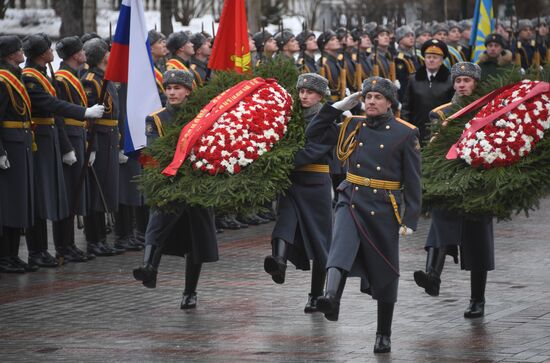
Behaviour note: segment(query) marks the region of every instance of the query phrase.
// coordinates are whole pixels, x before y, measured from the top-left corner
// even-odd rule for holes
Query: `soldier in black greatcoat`
[[[143,266],[133,270],[134,279],[142,282],[145,287],[152,288],[156,287],[157,274],[162,254],[177,255],[186,258],[185,287],[181,304],[181,309],[188,309],[195,308],[197,303],[197,295],[196,290],[203,262],[214,262],[218,260],[218,250],[213,211],[202,207],[193,207],[183,204],[177,207],[175,212],[164,212],[160,210],[152,209],[150,215],[146,233]],[[193,82],[193,75],[189,72],[178,70],[168,70],[163,77],[168,106],[146,117],[146,131],[149,144],[159,137],[163,137],[165,133],[165,127],[173,121],[179,110],[184,105],[188,95],[192,92]]]
[[[90,186],[90,210],[84,218],[84,228],[88,245],[87,249],[88,253],[101,256],[109,256],[124,252],[124,250],[113,248],[107,244],[106,239],[105,213],[116,212],[119,200],[119,161],[121,154],[119,147],[120,136],[119,127],[119,99],[115,85],[110,82],[106,85],[105,99],[100,101],[101,90],[104,82],[103,78],[109,55],[109,48],[106,42],[100,39],[92,39],[84,43],[84,49],[89,67],[81,79],[87,96],[89,105],[104,101],[105,112],[102,118],[94,122],[95,138],[90,158],[89,182]]]
[[[153,29],[148,32],[148,38],[151,49],[151,56],[153,60],[155,77],[157,87],[161,101],[164,106],[166,101],[164,93],[164,89],[162,85],[162,75],[166,68],[166,61],[165,57],[167,56],[169,52],[167,48],[167,44],[166,37],[161,33]]]
[[[345,95],[347,85],[346,82],[346,76],[343,64],[343,57],[341,53],[341,44],[335,32],[331,30],[327,30],[318,37],[317,40],[318,47],[322,55],[318,62],[319,74],[329,80],[329,86],[331,93],[329,100],[332,101],[336,101],[342,99]]]
[[[317,308],[323,312],[328,320],[338,320],[340,302],[347,275],[361,277],[361,291],[369,294],[378,301],[378,323],[374,353],[385,353],[391,350],[390,336],[394,305],[396,301],[399,275],[399,234],[410,234],[416,227],[420,213],[421,193],[420,175],[421,163],[418,128],[394,117],[392,111],[398,104],[396,86],[390,81],[377,76],[366,79],[361,93],[352,94],[341,101],[322,108],[306,130],[306,137],[314,143],[337,145],[337,158],[348,163],[346,179],[338,188],[340,193],[335,210],[335,220],[331,245],[327,263],[327,283],[324,297],[317,299]],[[348,117],[340,127],[334,121],[346,110],[350,110],[360,102],[361,95],[365,96],[366,117]],[[400,210],[404,207],[403,216]]]
[[[409,26],[405,25],[396,29],[395,33],[396,41],[398,45],[397,54],[394,59],[396,74],[396,78],[399,82],[398,96],[401,103],[403,102],[404,96],[410,76],[416,72],[421,66],[420,60],[418,58],[414,53],[414,44],[415,40],[413,31]]]
[[[296,36],[300,47],[300,55],[298,59],[298,64],[300,65],[302,73],[318,73],[318,67],[315,60],[315,55],[318,50],[318,45],[316,41],[316,35],[310,30],[304,30]]]
[[[84,106],[68,102],[57,98],[56,84],[48,77],[45,66],[54,59],[49,38],[43,34],[34,34],[26,37],[23,41],[23,48],[27,57],[26,66],[23,70],[23,80],[31,99],[32,113],[37,150],[34,156],[36,213],[34,226],[27,231],[27,244],[29,251],[29,264],[44,267],[54,267],[59,264],[47,251],[48,244],[47,237],[46,220],[59,221],[67,218],[70,214],[64,175],[63,166],[74,162],[75,156],[74,149],[67,135],[62,117],[83,121],[86,117],[99,118],[103,113],[103,106],[96,105],[88,109]]]
[[[312,271],[311,290],[304,312],[309,313],[317,311],[317,298],[322,295],[325,278],[325,268],[332,232],[332,198],[331,194],[332,186],[329,171],[329,162],[332,157],[333,146],[329,145],[317,144],[306,140],[306,144],[295,156],[294,160],[295,168],[290,177],[293,185],[278,197],[277,212],[277,221],[272,234],[272,255],[265,257],[264,270],[271,275],[274,282],[283,284],[285,277],[287,258],[300,270],[310,270],[310,260],[312,260]],[[328,88],[328,80],[314,73],[306,73],[299,76],[297,86],[303,110],[303,114],[306,124],[315,116],[322,106],[321,100],[330,92]]]
[[[435,208],[431,210],[432,221],[425,247],[427,251],[426,271],[414,271],[415,282],[430,296],[439,296],[441,277],[446,255],[452,255],[457,263],[458,252],[460,251],[461,269],[471,271],[471,298],[470,303],[463,315],[467,318],[476,318],[484,315],[485,291],[487,272],[494,269],[494,243],[492,215],[462,216],[441,208]],[[461,97],[468,96],[473,92],[481,77],[481,69],[478,65],[467,62],[462,62],[454,65],[452,69],[452,79],[456,92],[452,102],[441,106],[433,110],[430,115],[433,122],[445,124],[456,104],[461,105]]]
[[[194,50],[195,54],[191,57],[190,64],[190,69],[194,75],[197,86],[202,87],[210,78],[211,71],[208,67],[208,62],[211,52],[211,43],[206,36],[201,33],[196,33],[191,36],[190,40],[193,45]]]
[[[507,44],[503,36],[496,33],[492,33],[487,36],[485,40],[485,45],[486,49],[479,57],[478,63],[481,68],[481,79],[486,80],[493,76],[497,76],[502,73],[510,70],[514,67],[513,62],[513,56],[510,50],[506,49]]]
[[[536,60],[540,65],[546,63],[546,48],[543,42],[537,42],[537,38],[535,37],[533,23],[528,19],[523,19],[518,22],[518,38],[512,50],[516,58],[516,64],[520,66],[525,70],[534,65]],[[534,56],[538,54],[538,59]]]
[[[30,98],[23,83],[19,66],[24,60],[21,40],[16,36],[0,36],[0,228],[0,272],[9,273],[24,273],[28,265],[18,257],[21,230],[31,227],[34,221],[34,203],[33,156],[33,139],[31,127],[31,107]]]

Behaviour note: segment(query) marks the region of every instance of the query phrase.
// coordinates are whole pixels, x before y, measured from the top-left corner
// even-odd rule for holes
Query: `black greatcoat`
[[[361,277],[361,291],[371,294],[374,299],[390,303],[396,301],[399,272],[399,224],[389,195],[394,195],[399,209],[404,204],[402,224],[415,230],[420,213],[421,197],[420,173],[421,167],[420,147],[418,140],[418,130],[412,125],[398,120],[389,113],[376,118],[353,117],[344,133],[346,138],[352,130],[358,130],[355,139],[357,144],[349,159],[348,172],[361,177],[389,181],[400,182],[402,189],[395,190],[378,189],[344,180],[338,188],[340,193],[335,210],[334,231],[326,268],[335,267],[350,272],[350,276]],[[321,144],[336,144],[339,133],[339,126],[332,121],[339,118],[342,112],[326,104],[309,125],[306,131],[308,139]]]
[[[30,128],[5,128],[0,125],[0,156],[7,154],[11,167],[5,170],[0,169],[0,213],[2,225],[14,228],[30,228],[34,222],[34,185],[33,170],[32,133]],[[30,110],[26,109],[23,99],[13,88],[9,83],[0,78],[0,123],[4,121],[31,122]],[[21,69],[0,61],[0,69],[6,70],[21,81]],[[9,95],[13,95],[13,100]]]
[[[43,125],[37,124],[34,129],[35,135],[35,140],[38,149],[34,155],[36,212],[40,218],[56,221],[68,217],[70,213],[63,170],[62,155],[72,150],[73,148],[66,134],[63,121],[59,116],[80,120],[84,120],[85,107],[61,100],[49,93],[35,77],[23,74],[23,80],[30,96],[32,105],[32,120],[39,118],[54,118],[56,124],[50,125]],[[26,67],[35,69],[44,75],[53,87],[52,81],[46,76],[46,68],[37,65],[29,60]]]
[[[310,171],[300,171],[299,168],[311,164],[320,164],[328,166],[331,158],[333,146],[324,144],[318,144],[307,140],[304,148],[296,153],[294,161],[295,169],[290,176],[292,184],[278,199],[277,214],[277,221],[272,234],[272,239],[279,238],[292,245],[288,259],[298,268],[304,270],[309,270],[310,266],[309,260],[315,260],[325,264],[329,249],[332,232],[332,185],[329,173]],[[307,124],[317,114],[311,110],[309,116],[304,117]],[[320,105],[314,109],[320,110]]]
[[[105,101],[105,109],[102,120],[106,120],[112,122],[116,122],[118,126],[112,126],[100,125],[96,122],[94,126],[96,129],[95,141],[93,147],[96,152],[96,158],[93,167],[98,177],[108,207],[111,212],[118,210],[119,172],[119,163],[118,159],[119,145],[119,139],[118,114],[119,110],[117,90],[112,82],[108,83]],[[104,72],[98,68],[92,67],[82,76],[82,82],[88,98],[88,105],[91,106],[98,103],[103,79]],[[95,181],[90,178],[91,207],[93,211],[101,212],[105,212]]]
[[[422,144],[430,138],[430,131],[428,127],[429,114],[431,110],[440,105],[450,102],[453,96],[454,92],[450,74],[446,67],[441,66],[435,77],[434,83],[428,80],[425,66],[422,66],[415,74],[410,76],[404,97],[401,117],[416,126],[420,132],[420,140]]]

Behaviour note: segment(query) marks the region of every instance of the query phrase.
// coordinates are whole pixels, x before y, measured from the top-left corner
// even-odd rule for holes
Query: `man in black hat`
[[[371,37],[375,45],[373,53],[369,57],[370,68],[372,69],[371,75],[378,76],[395,81],[395,65],[393,61],[393,57],[390,51],[390,44],[391,40],[390,36],[390,32],[388,28],[380,25],[375,28],[371,34]]]
[[[208,40],[206,36],[201,33],[196,33],[190,39],[193,45],[194,50],[194,54],[191,58],[190,63],[190,69],[194,75],[196,83],[200,86],[202,86],[209,80],[211,71],[208,67],[208,62],[211,52],[211,44]]]
[[[486,49],[479,57],[478,63],[481,68],[481,79],[486,80],[491,76],[495,76],[514,67],[512,53],[506,47],[506,42],[502,35],[496,33],[492,33],[487,36],[485,40],[485,45]]]
[[[214,262],[218,260],[218,249],[214,221],[213,210],[199,207],[191,207],[183,204],[177,207],[177,212],[169,213],[158,210],[152,209],[147,228],[143,262],[142,266],[133,270],[133,277],[148,288],[156,288],[158,269],[162,254],[176,255],[186,258],[186,269],[185,288],[180,306],[181,309],[191,309],[196,308],[197,300],[197,286],[203,262]],[[168,70],[163,77],[168,106],[146,117],[146,129],[148,144],[165,135],[165,128],[174,121],[175,116],[180,109],[185,106],[187,98],[191,93],[193,88],[193,75],[189,72],[178,70]]]
[[[89,175],[90,185],[90,208],[84,220],[84,230],[87,242],[87,252],[99,256],[110,256],[124,252],[124,249],[115,249],[107,244],[106,237],[105,213],[116,212],[118,207],[119,199],[118,195],[119,187],[119,160],[126,158],[119,149],[120,134],[119,127],[119,99],[117,89],[111,81],[107,83],[104,101],[100,99],[104,76],[110,52],[108,44],[101,39],[92,39],[83,44],[89,68],[81,79],[89,104],[100,102],[105,105],[105,112],[102,118],[94,122],[94,126],[96,133],[92,152],[90,156],[90,171]]]
[[[294,35],[291,31],[285,29],[275,34],[274,39],[276,41],[279,53],[293,60],[294,62],[294,56],[299,52],[300,48],[298,41]]]
[[[354,92],[361,88],[363,77],[362,73],[357,73],[358,69],[358,63],[359,59],[358,54],[358,47],[361,40],[360,35],[361,34],[359,29],[355,29],[352,31],[348,31],[343,39],[343,62],[346,75],[346,84],[349,91]]]
[[[58,265],[57,261],[47,251],[47,235],[46,220],[59,221],[67,218],[70,213],[63,169],[63,165],[68,165],[75,162],[76,155],[67,135],[63,118],[68,118],[83,121],[87,118],[99,118],[103,115],[104,107],[93,102],[89,108],[85,105],[71,103],[57,98],[57,86],[47,74],[46,67],[53,59],[53,52],[51,48],[51,42],[45,34],[34,34],[26,37],[23,41],[23,48],[27,59],[26,66],[23,70],[23,79],[31,100],[35,139],[38,150],[34,155],[36,212],[34,225],[26,234],[29,253],[29,264],[44,267],[54,267]]]
[[[186,71],[189,71],[191,57],[195,54],[193,43],[192,43],[188,34],[180,31],[181,32],[176,32],[169,35],[167,41],[167,47],[171,54],[170,58],[166,63],[166,70],[178,69]],[[194,83],[194,87],[198,86],[195,79]]]
[[[407,88],[405,92],[401,117],[419,128],[421,145],[430,138],[430,131],[428,127],[428,116],[430,111],[437,106],[449,102],[454,94],[450,77],[450,72],[443,64],[444,59],[448,56],[448,51],[445,43],[436,39],[431,39],[422,46],[421,51],[424,58],[425,65],[418,69],[416,73],[410,77]]]
[[[269,61],[278,50],[277,44],[272,34],[267,31],[263,29],[262,30],[254,34],[253,38],[257,52],[257,58],[254,64],[257,66],[263,62]]]
[[[297,63],[301,66],[301,73],[318,73],[318,67],[315,61],[315,55],[318,50],[318,45],[316,41],[316,35],[310,30],[304,30],[296,36],[300,47],[300,55]]]
[[[340,302],[348,275],[361,278],[361,292],[370,294],[377,302],[378,306],[376,338],[374,348],[374,353],[387,353],[392,349],[390,340],[394,306],[397,296],[399,273],[399,234],[410,234],[416,227],[420,213],[421,195],[421,161],[418,129],[411,124],[395,118],[392,111],[398,104],[396,88],[392,81],[379,77],[369,77],[364,83],[361,91],[331,105],[325,105],[307,127],[305,136],[314,143],[336,145],[338,159],[349,164],[346,180],[339,185],[340,195],[336,206],[332,239],[327,262],[327,282],[324,296],[317,299],[317,308],[331,321],[339,320]],[[361,102],[361,96],[365,97],[365,117],[360,116],[347,118],[340,126],[334,122],[345,111],[351,109]],[[398,210],[404,205],[403,217]]]
[[[161,100],[161,104],[164,105],[166,101],[164,93],[162,75],[166,68],[166,61],[165,57],[167,56],[169,52],[166,43],[166,37],[162,33],[152,29],[148,33],[148,40],[150,45],[151,51],[151,56],[153,60],[154,66],[155,78],[158,92]]]
[[[7,273],[23,273],[30,268],[18,257],[20,237],[22,229],[30,228],[34,222],[34,207],[33,150],[33,139],[31,127],[31,106],[30,99],[21,77],[20,63],[24,62],[24,57],[21,40],[16,36],[0,36],[0,186],[0,272]]]
[[[320,35],[317,40],[317,43],[322,55],[318,63],[320,75],[328,79],[331,93],[330,100],[332,101],[336,101],[346,96],[345,95],[347,85],[345,71],[338,58],[341,48],[341,44],[335,32],[331,30],[327,30]]]

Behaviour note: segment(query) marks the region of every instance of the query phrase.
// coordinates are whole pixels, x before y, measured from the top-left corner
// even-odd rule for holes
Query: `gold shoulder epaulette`
[[[351,56],[353,62],[357,62],[357,53],[353,53]]]
[[[339,55],[338,53],[337,60],[341,61],[342,60],[343,60],[344,55],[341,53]]]
[[[432,112],[438,112],[447,107],[453,104],[450,102],[445,104],[444,104],[437,107],[433,109],[432,108]]]
[[[164,107],[150,114],[149,116],[154,116],[160,113],[166,109],[166,107]]]
[[[93,80],[94,80],[94,74],[92,73],[88,73],[85,78],[85,79],[90,81]]]
[[[522,45],[520,41],[517,42],[517,47],[518,49],[522,48]]]
[[[397,58],[401,60],[405,59],[403,58],[405,57],[403,52],[399,52]]]
[[[412,129],[417,129],[415,128],[417,127],[412,124],[406,121],[396,117],[395,119],[399,122],[408,127]]]
[[[197,64],[191,64],[190,68],[193,70],[195,70],[197,66],[195,65]]]

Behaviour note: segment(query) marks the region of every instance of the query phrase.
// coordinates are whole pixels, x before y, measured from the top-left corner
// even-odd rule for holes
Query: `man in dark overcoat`
[[[55,83],[47,74],[47,66],[54,58],[50,39],[44,34],[35,34],[26,37],[23,41],[23,49],[27,57],[26,66],[23,70],[23,80],[31,100],[35,139],[37,150],[34,155],[34,169],[36,210],[34,226],[27,231],[27,243],[29,251],[29,264],[42,267],[54,267],[58,265],[56,259],[47,252],[48,245],[46,220],[57,221],[67,218],[70,214],[63,170],[63,155],[65,163],[74,161],[74,149],[67,136],[62,117],[84,121],[85,117],[98,118],[103,114],[103,106],[95,105],[89,108],[62,100],[57,97],[57,88]]]
[[[339,159],[348,163],[346,179],[338,188],[340,193],[336,207],[333,234],[327,265],[327,283],[324,297],[318,298],[317,305],[328,320],[338,320],[340,302],[347,275],[361,277],[361,291],[370,294],[378,303],[378,322],[374,353],[385,353],[391,350],[390,336],[394,305],[396,301],[399,275],[399,233],[411,233],[416,227],[420,213],[421,195],[420,173],[421,169],[420,147],[417,127],[394,117],[392,110],[398,107],[397,90],[392,81],[379,77],[371,77],[364,81],[361,93],[356,93],[332,105],[325,105],[306,129],[307,138],[315,143],[337,145],[336,155]],[[359,116],[347,118],[340,127],[334,122],[345,110],[349,110],[359,103],[362,94],[365,98],[366,117]]]
[[[494,269],[494,242],[492,216],[488,215],[466,216],[461,216],[453,212],[440,208],[433,208],[431,212],[432,221],[425,247],[427,252],[426,271],[414,271],[414,278],[417,285],[423,288],[429,296],[439,296],[441,277],[446,255],[452,255],[457,263],[458,253],[460,253],[461,269],[471,271],[471,298],[470,303],[463,315],[467,318],[476,318],[484,315],[485,291],[487,272]],[[456,109],[456,105],[462,105],[462,97],[471,95],[481,78],[481,68],[476,64],[465,62],[461,62],[454,65],[451,72],[454,86],[456,92],[451,103],[446,104],[433,110],[430,116],[434,123],[447,123],[447,117]]]
[[[322,295],[325,278],[325,268],[332,232],[332,185],[329,173],[329,162],[333,154],[333,149],[331,145],[313,143],[306,140],[304,148],[298,151],[294,159],[295,168],[290,175],[292,185],[278,198],[277,211],[277,221],[272,234],[272,255],[265,257],[264,267],[265,271],[270,274],[276,283],[284,283],[288,258],[299,270],[310,270],[310,259],[312,262],[312,272],[311,289],[305,309],[306,314],[317,311],[316,303],[318,297]],[[302,107],[302,114],[307,125],[322,107],[322,101],[324,97],[329,95],[328,80],[314,73],[304,73],[299,76],[297,86]]]
[[[161,257],[164,254],[186,257],[185,287],[180,308],[185,309],[195,308],[197,303],[197,294],[196,290],[203,262],[214,262],[218,260],[218,250],[214,217],[212,209],[190,206],[182,204],[174,207],[174,211],[166,212],[152,208],[150,214],[145,237],[145,246],[142,266],[133,270],[134,278],[142,283],[147,288],[156,288],[157,275]],[[189,72],[180,70],[169,70],[164,74],[163,79],[167,97],[166,107],[146,117],[146,131],[148,144],[165,135],[165,128],[173,122],[179,110],[184,106],[188,96],[192,92],[194,76]]]
[[[28,265],[18,257],[20,237],[22,229],[30,228],[34,222],[34,214],[33,139],[31,125],[31,106],[30,99],[21,77],[20,63],[24,62],[24,57],[21,40],[16,36],[0,36],[0,272],[7,273],[24,273]]]

